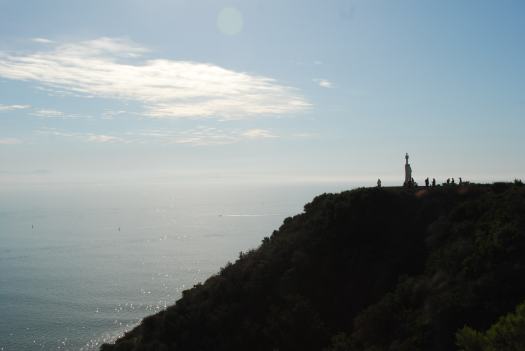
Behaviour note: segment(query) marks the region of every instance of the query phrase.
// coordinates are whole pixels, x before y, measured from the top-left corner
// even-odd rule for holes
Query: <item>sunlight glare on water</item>
[[[98,185],[70,186],[59,185],[0,190],[0,351],[37,350],[96,350],[103,343],[113,340],[134,326],[144,317],[159,311],[174,303],[184,290],[214,274],[229,261],[234,261],[240,252],[257,247],[263,238],[279,227],[285,217],[301,212],[304,204],[317,194],[326,191],[339,191],[345,187],[307,186],[237,186],[179,187],[159,185],[147,186],[102,186]]]

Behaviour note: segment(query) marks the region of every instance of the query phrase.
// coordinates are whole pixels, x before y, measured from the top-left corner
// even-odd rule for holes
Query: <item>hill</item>
[[[520,184],[500,183],[491,185],[468,185],[408,190],[399,188],[359,189],[338,194],[322,194],[304,207],[304,213],[285,219],[279,230],[263,240],[259,248],[242,254],[234,264],[228,264],[205,282],[183,292],[182,298],[166,310],[144,319],[141,324],[111,345],[102,345],[102,351],[161,350],[191,351],[274,350],[334,351],[351,350],[488,350],[489,332],[505,335],[508,347],[501,343],[499,350],[511,350],[525,332],[506,320],[525,318],[525,306],[512,313],[525,298],[525,190]]]

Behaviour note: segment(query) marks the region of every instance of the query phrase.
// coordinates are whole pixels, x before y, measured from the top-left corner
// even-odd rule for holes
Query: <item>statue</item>
[[[405,166],[405,177],[404,186],[406,187],[410,187],[413,185],[412,170],[410,165],[408,161],[409,160],[409,156],[408,153],[406,153],[405,158],[406,161]]]

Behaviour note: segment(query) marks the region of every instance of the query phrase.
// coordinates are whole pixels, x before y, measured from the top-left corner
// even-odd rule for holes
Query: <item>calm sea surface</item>
[[[349,185],[317,185],[261,186],[250,185],[232,186],[104,185],[36,186],[0,191],[0,351],[41,350],[95,350],[104,342],[112,340],[139,322],[143,317],[165,308],[180,297],[181,291],[217,272],[226,262],[235,260],[240,252],[257,247],[261,240],[279,227],[285,217],[302,212],[303,205],[319,193],[342,191]]]

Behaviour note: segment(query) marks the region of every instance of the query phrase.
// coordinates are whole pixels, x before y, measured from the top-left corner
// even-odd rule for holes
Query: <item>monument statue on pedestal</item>
[[[405,166],[405,177],[404,186],[407,187],[412,187],[414,182],[412,176],[412,170],[410,165],[408,161],[409,160],[409,156],[407,152],[405,156],[406,161]]]

